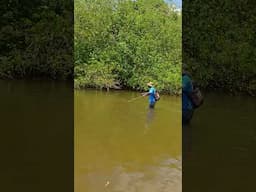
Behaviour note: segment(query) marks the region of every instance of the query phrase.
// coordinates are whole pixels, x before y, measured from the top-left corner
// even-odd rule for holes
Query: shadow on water
[[[255,151],[256,147],[256,130],[255,128],[256,120],[255,116],[256,112],[256,105],[255,98],[251,97],[241,96],[234,97],[220,94],[207,94],[204,105],[195,112],[190,125],[183,128],[183,191],[196,192],[242,192],[250,192],[254,188],[256,165],[255,167],[256,155]]]

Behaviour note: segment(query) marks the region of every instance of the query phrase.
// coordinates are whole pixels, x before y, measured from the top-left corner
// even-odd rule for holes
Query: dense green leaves
[[[71,78],[73,74],[73,2],[71,1],[57,0],[59,1],[47,0],[33,1],[25,0],[21,2],[17,1],[6,0],[1,2],[1,7],[0,52],[0,78],[13,78],[44,77],[56,79],[57,78],[62,79]]]
[[[180,90],[181,80],[180,74],[181,64],[181,15],[175,11],[173,7],[162,0],[139,0],[135,1],[129,0],[75,0],[75,85],[77,88],[86,87],[103,87],[107,88],[118,82],[126,88],[139,89],[145,89],[146,82],[151,81],[156,83],[158,89],[176,93]]]
[[[223,88],[233,92],[240,91],[244,91],[251,94],[256,94],[256,43],[255,39],[256,19],[255,13],[256,8],[252,3],[252,1],[241,0],[233,1],[229,0],[219,1],[211,1],[193,0],[195,1],[183,0],[183,61],[190,67],[190,71],[195,80],[199,82],[201,86],[209,88]]]

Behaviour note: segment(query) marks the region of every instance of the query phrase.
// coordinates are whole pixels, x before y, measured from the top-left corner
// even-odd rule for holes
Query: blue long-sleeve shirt
[[[149,102],[150,104],[154,104],[156,102],[155,99],[155,88],[153,87],[152,86],[149,90]]]
[[[189,76],[187,75],[182,75],[182,110],[192,110],[193,108],[192,102],[188,95],[189,94],[191,94],[193,90],[193,87],[192,82]]]

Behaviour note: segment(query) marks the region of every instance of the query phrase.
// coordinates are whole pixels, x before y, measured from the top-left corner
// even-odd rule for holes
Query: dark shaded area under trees
[[[242,0],[233,1],[229,0],[208,1],[196,0],[193,1],[185,0],[183,2],[183,62],[187,64],[194,79],[198,82],[200,86],[211,90],[216,88],[235,93],[242,92],[252,95],[256,95],[256,38],[255,34],[256,24],[256,7],[254,1]]]
[[[73,1],[71,0],[21,0],[5,0],[0,2],[1,14],[0,25],[1,23],[0,36],[0,79],[35,78],[66,79],[73,78]]]

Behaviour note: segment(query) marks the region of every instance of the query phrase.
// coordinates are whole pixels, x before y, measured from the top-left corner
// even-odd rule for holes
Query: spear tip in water
[[[108,180],[105,185],[106,188],[110,183]]]

